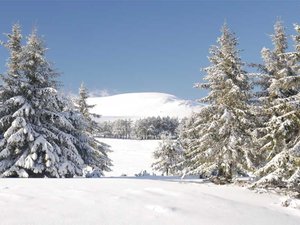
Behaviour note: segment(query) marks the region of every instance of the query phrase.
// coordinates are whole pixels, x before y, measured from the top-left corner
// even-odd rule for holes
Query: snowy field
[[[153,163],[153,153],[159,145],[159,140],[131,140],[115,139],[101,138],[97,140],[99,140],[111,146],[113,152],[109,153],[109,157],[113,160],[114,165],[111,172],[105,173],[105,176],[120,176],[124,174],[128,176],[133,176],[139,173],[144,170],[152,174],[153,172],[151,168],[151,164]]]
[[[112,172],[108,173],[105,178],[91,179],[1,179],[0,192],[1,225],[67,225],[89,225],[93,224],[108,225],[234,225],[300,225],[300,209],[285,208],[281,206],[281,197],[273,194],[257,194],[247,189],[235,186],[219,186],[209,183],[205,183],[198,179],[192,180],[182,180],[170,177],[134,177],[133,175],[143,170],[151,172],[152,153],[157,146],[159,141],[144,140],[146,141],[110,139],[100,139],[111,146],[114,151],[110,155],[115,165]],[[120,176],[122,173],[133,177],[109,177],[112,176]]]
[[[94,224],[107,225],[233,225],[299,225],[300,219],[300,211],[293,209],[281,207],[279,196],[267,194],[257,194],[243,188],[228,186],[217,186],[213,184],[162,180],[151,180],[134,178],[101,178],[99,179],[1,179],[0,193],[1,224],[6,225],[48,225],[52,224],[88,225]]]

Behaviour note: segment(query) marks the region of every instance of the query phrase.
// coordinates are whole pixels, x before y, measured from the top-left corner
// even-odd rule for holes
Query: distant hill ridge
[[[130,93],[101,97],[92,97],[88,99],[88,104],[96,105],[90,112],[95,113],[102,115],[101,120],[114,120],[122,118],[129,118],[134,120],[147,117],[154,116],[159,116],[163,117],[165,116],[176,117],[180,119],[189,116],[194,112],[198,112],[201,106],[194,101],[180,99],[176,97],[176,96],[164,93],[150,92],[144,92],[140,93]]]

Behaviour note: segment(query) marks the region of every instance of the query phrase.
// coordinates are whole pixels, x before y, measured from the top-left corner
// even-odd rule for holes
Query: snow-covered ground
[[[114,139],[100,138],[99,140],[111,146],[111,150],[114,152],[109,153],[109,157],[113,160],[114,165],[111,172],[105,173],[105,176],[120,176],[125,173],[128,176],[133,176],[139,173],[144,170],[152,174],[153,172],[151,168],[151,164],[153,163],[153,153],[159,145],[159,140],[134,140]]]
[[[165,225],[169,224],[176,225],[265,225],[269,224],[276,225],[300,225],[300,211],[279,206],[280,200],[278,196],[269,194],[257,194],[239,187],[225,186],[218,186],[206,183],[183,182],[179,180],[156,180],[132,178],[101,178],[99,179],[1,179],[0,194],[1,224],[6,225],[48,225],[53,224],[88,225],[92,224],[111,225]]]
[[[52,224],[59,225],[88,225],[92,224],[109,225],[165,225],[169,224],[176,225],[264,225],[268,224],[277,225],[300,225],[300,210],[285,208],[280,205],[281,200],[278,195],[268,194],[257,194],[247,189],[235,186],[217,186],[213,184],[203,182],[199,179],[181,180],[179,178],[152,176],[148,177],[136,177],[108,177],[96,179],[1,179],[0,186],[0,194],[1,224],[8,225],[48,225]],[[106,176],[119,176],[123,174],[132,175],[143,170],[151,171],[152,153],[158,145],[158,141],[148,141],[107,139],[100,140],[111,145],[114,152],[109,155],[114,161],[113,171]]]
[[[151,116],[159,116],[163,117],[165,116],[176,117],[181,118],[189,116],[194,112],[198,112],[200,105],[193,101],[180,99],[172,95],[163,93],[149,92],[143,93],[131,93],[102,97],[94,97],[88,99],[88,103],[96,106],[90,112],[95,113],[101,115],[101,121],[108,120],[122,119],[129,118],[134,120],[136,119],[143,118]]]

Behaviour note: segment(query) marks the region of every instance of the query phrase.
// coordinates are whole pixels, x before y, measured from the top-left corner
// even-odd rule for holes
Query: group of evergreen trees
[[[263,63],[255,66],[258,70],[257,74],[245,71],[246,64],[240,59],[237,39],[225,24],[222,29],[222,36],[217,40],[218,45],[211,48],[209,58],[211,65],[204,69],[206,83],[197,84],[196,87],[208,89],[210,94],[200,101],[206,104],[199,113],[191,117],[181,135],[182,144],[186,151],[185,156],[185,167],[188,173],[208,176],[215,175],[231,180],[234,176],[254,173],[258,179],[253,186],[260,187],[280,187],[300,191],[300,101],[300,26],[295,24],[296,36],[293,36],[294,44],[294,51],[287,51],[287,36],[282,22],[277,20],[272,37],[274,49],[263,48],[261,52]]]
[[[268,188],[277,187],[300,193],[300,25],[295,25],[296,34],[293,38],[294,44],[294,51],[288,51],[287,40],[288,40],[282,21],[277,21],[274,26],[274,33],[271,37],[274,49],[263,48],[261,52],[263,64],[247,64],[240,59],[237,39],[225,24],[222,29],[216,45],[211,48],[209,60],[211,65],[203,69],[206,74],[204,83],[195,84],[199,88],[203,88],[209,91],[208,95],[199,101],[206,104],[198,113],[191,116],[186,122],[182,129],[179,140],[181,146],[184,150],[184,155],[180,163],[168,155],[171,151],[175,152],[174,143],[165,140],[155,154],[156,161],[153,166],[156,170],[168,172],[173,168],[181,168],[180,174],[195,174],[205,177],[218,177],[226,182],[231,182],[236,176],[255,175],[256,180],[252,186]],[[257,69],[258,73],[250,73],[245,70],[246,66],[253,66]]]
[[[206,74],[206,82],[195,85],[199,88],[207,89],[210,93],[200,101],[206,104],[200,111],[187,120],[181,130],[179,140],[175,141],[165,137],[159,148],[154,154],[156,161],[152,166],[166,175],[180,173],[195,174],[207,177],[215,176],[223,178],[230,182],[235,176],[254,174],[258,178],[253,187],[279,187],[300,193],[300,25],[295,25],[296,34],[293,38],[294,44],[293,51],[288,51],[287,38],[282,21],[276,21],[272,37],[273,49],[263,48],[261,52],[263,63],[251,65],[258,69],[258,73],[250,73],[245,70],[247,64],[240,59],[237,39],[225,24],[222,29],[222,35],[217,41],[217,45],[211,48],[209,60],[211,65],[203,70]],[[7,72],[1,76],[2,83],[0,87],[0,177],[51,177],[102,176],[103,172],[110,170],[111,162],[107,155],[109,147],[94,138],[103,129],[91,118],[96,116],[88,112],[93,106],[87,104],[88,93],[83,84],[80,89],[79,97],[75,103],[61,94],[58,90],[57,73],[45,57],[46,49],[43,42],[38,36],[35,30],[28,36],[24,45],[20,26],[16,24],[2,45],[7,48],[9,55]],[[157,138],[167,129],[169,137],[177,134],[178,120],[159,118],[161,122],[149,119],[141,120],[135,124],[141,138]],[[130,136],[131,121],[117,125],[126,137]]]
[[[81,88],[80,98],[76,107],[69,99],[65,97],[57,90],[58,86],[57,78],[58,74],[47,60],[45,56],[46,49],[43,42],[35,30],[27,37],[25,45],[23,41],[20,27],[17,23],[12,29],[12,33],[7,34],[7,41],[1,43],[9,52],[6,74],[1,75],[2,83],[0,88],[0,177],[67,177],[82,176],[86,167],[92,168],[91,172],[101,175],[104,171],[108,171],[111,164],[110,160],[107,156],[108,146],[97,141],[93,136],[93,132],[97,127],[90,118],[86,101],[87,93]]]
[[[98,133],[100,137],[111,138],[137,139],[143,140],[150,139],[160,139],[166,135],[172,136],[174,138],[178,138],[178,133],[179,121],[177,118],[163,117],[157,116],[159,117],[149,117],[133,121],[130,119],[119,119],[115,121],[108,121],[100,122],[99,125],[100,129]]]
[[[161,117],[157,116],[159,117],[150,117],[142,119],[136,121],[135,124],[133,132],[134,132],[134,136],[139,139],[160,139],[164,136],[169,136],[175,139],[178,135],[179,120],[176,118],[172,118],[168,116],[166,117]]]

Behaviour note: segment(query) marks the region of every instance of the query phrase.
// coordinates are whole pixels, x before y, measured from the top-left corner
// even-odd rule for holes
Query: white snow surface
[[[173,117],[182,118],[190,116],[194,112],[198,112],[201,106],[194,101],[188,100],[184,100],[180,99],[173,95],[163,93],[149,92],[143,92],[141,93],[130,93],[101,97],[93,97],[88,99],[88,104],[95,105],[91,112],[102,116],[101,119],[102,121],[109,120],[124,119],[129,118],[134,120],[147,117],[154,116],[159,116],[163,117],[168,116]]]
[[[0,194],[1,224],[6,225],[53,225],[88,225],[92,224],[109,225],[212,225],[264,225],[268,224],[277,225],[300,225],[300,209],[286,208],[281,206],[282,199],[279,195],[265,193],[259,194],[237,186],[219,186],[197,179],[181,179],[174,177],[151,176],[133,177],[106,177],[98,179],[86,179],[82,178],[66,179],[1,179],[0,188]],[[119,176],[124,173],[132,175],[143,170],[151,171],[150,166],[152,162],[152,153],[160,141],[142,140],[99,139],[111,145],[114,152],[110,154],[114,164],[113,171],[106,176]]]
[[[280,200],[279,196],[270,194],[257,194],[243,188],[231,186],[218,186],[208,183],[199,183],[191,181],[171,180],[165,179],[157,180],[133,178],[117,178],[79,179],[2,179],[0,189],[1,224],[6,225],[41,225],[48,225],[52,224],[59,225],[88,225],[92,224],[111,225],[165,225],[169,224],[176,225],[264,225],[268,224],[277,225],[299,225],[300,217],[299,210],[285,208],[279,205]]]
[[[154,162],[153,153],[159,145],[160,140],[137,140],[117,139],[99,138],[98,140],[107,144],[111,146],[112,153],[110,151],[109,156],[112,160],[114,165],[111,172],[106,172],[104,176],[119,176],[123,175],[132,176],[139,173],[144,170],[151,174],[154,172],[151,167],[151,164]]]

